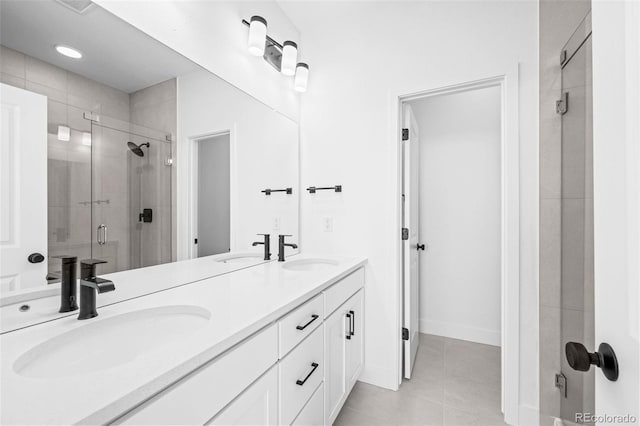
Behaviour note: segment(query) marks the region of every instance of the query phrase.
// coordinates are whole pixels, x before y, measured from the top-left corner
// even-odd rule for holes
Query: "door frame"
[[[236,177],[235,159],[236,155],[236,134],[235,129],[226,129],[208,133],[189,137],[187,140],[188,175],[187,208],[187,242],[185,255],[185,259],[193,259],[198,257],[197,247],[193,242],[197,235],[198,231],[197,227],[198,221],[197,211],[198,195],[198,143],[205,140],[229,134],[230,154],[230,208],[233,212],[237,184]],[[230,215],[230,231],[234,226],[234,216],[232,212]],[[234,244],[231,238],[230,243],[233,252]]]
[[[395,222],[398,233],[402,225],[402,152],[401,131],[403,124],[402,107],[405,102],[438,95],[451,94],[484,88],[497,86],[501,88],[501,226],[501,400],[505,421],[510,424],[519,424],[519,408],[520,340],[519,332],[520,324],[520,184],[518,87],[518,64],[506,68],[504,73],[475,80],[400,94],[392,97],[391,128],[394,133],[391,140],[395,145],[396,184],[394,189],[395,215]],[[402,338],[401,334],[403,316],[402,295],[403,287],[402,264],[403,246],[401,238],[396,238],[395,257],[397,283],[397,333],[398,351],[396,372],[398,386],[402,380]]]

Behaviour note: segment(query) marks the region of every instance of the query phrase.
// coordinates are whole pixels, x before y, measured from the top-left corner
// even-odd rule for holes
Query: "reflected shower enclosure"
[[[177,117],[175,105],[176,83],[174,79],[129,94],[101,85],[102,91],[120,100],[121,110],[109,110],[107,115],[101,112],[104,108],[96,108],[96,112],[88,112],[72,106],[53,101],[49,101],[48,170],[49,263],[47,279],[50,284],[60,279],[60,260],[55,256],[72,255],[80,259],[97,258],[109,262],[100,266],[100,273],[108,273],[172,262],[174,254],[172,236],[172,163],[173,137]],[[58,126],[69,127],[69,140],[59,139]],[[170,100],[158,104],[158,98]]]

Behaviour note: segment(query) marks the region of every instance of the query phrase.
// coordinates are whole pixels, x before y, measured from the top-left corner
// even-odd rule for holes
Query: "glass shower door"
[[[562,95],[564,101],[562,119],[562,145],[561,240],[561,321],[562,373],[566,378],[566,391],[561,400],[561,417],[575,423],[577,413],[593,413],[595,409],[595,367],[586,372],[575,371],[568,364],[564,351],[567,342],[580,342],[591,351],[595,349],[594,334],[594,257],[593,234],[593,149],[592,126],[591,45],[591,35],[584,22],[565,46],[566,58],[562,71]]]
[[[109,262],[100,267],[99,273],[108,273],[171,262],[171,166],[168,161],[171,157],[171,143],[162,132],[137,126],[100,116],[100,121],[92,121],[92,228],[94,234],[92,240],[92,257]]]

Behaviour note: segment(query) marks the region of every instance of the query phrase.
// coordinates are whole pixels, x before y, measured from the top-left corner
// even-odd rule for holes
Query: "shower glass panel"
[[[100,273],[114,272],[171,262],[171,138],[163,132],[100,116],[99,121],[91,121],[92,173],[92,215],[92,257],[108,261],[100,269]]]
[[[47,150],[48,162],[47,176],[48,192],[48,267],[47,282],[52,283],[59,282],[61,273],[61,262],[58,256],[71,255],[82,259],[91,258],[91,147],[81,142],[91,131],[91,123],[83,119],[81,112],[55,101],[49,101],[48,146]],[[59,138],[58,129],[60,125],[68,128],[68,138]],[[68,115],[68,121],[59,118]]]
[[[574,34],[565,47],[566,57],[562,71],[562,93],[566,110],[562,116],[562,161],[561,165],[562,179],[561,208],[561,323],[562,373],[566,378],[566,394],[561,397],[561,417],[572,422],[576,422],[576,413],[593,413],[595,408],[595,367],[586,373],[572,370],[566,360],[564,349],[567,342],[582,342],[590,351],[594,350],[594,311],[593,182],[593,164],[591,53],[591,36],[587,18]]]

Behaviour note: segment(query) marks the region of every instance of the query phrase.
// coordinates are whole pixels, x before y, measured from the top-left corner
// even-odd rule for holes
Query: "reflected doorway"
[[[195,182],[196,187],[194,192],[196,196],[194,213],[196,228],[194,246],[196,257],[201,257],[230,252],[230,236],[230,162],[230,133],[226,132],[195,140],[194,148]]]

